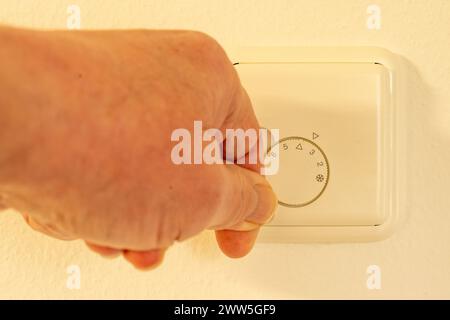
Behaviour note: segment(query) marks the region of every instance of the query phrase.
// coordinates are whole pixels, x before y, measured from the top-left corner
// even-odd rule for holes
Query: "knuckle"
[[[190,41],[190,45],[197,51],[199,51],[205,56],[224,58],[225,57],[225,53],[223,49],[219,43],[212,37],[203,32],[195,31],[189,31],[188,36]]]
[[[236,79],[237,76],[231,62],[222,46],[212,37],[204,33],[196,31],[190,31],[188,36],[189,40],[189,46],[192,51],[193,57],[199,61],[203,68],[205,68],[212,73],[218,75],[222,79],[228,80],[229,79]]]

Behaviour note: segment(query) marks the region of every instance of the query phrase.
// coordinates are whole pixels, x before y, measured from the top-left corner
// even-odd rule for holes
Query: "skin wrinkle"
[[[254,190],[252,185],[249,185],[248,181],[243,175],[239,175],[241,185],[240,194],[240,199],[235,203],[242,204],[246,205],[240,205],[239,207],[236,221],[245,221],[248,217],[248,215],[254,212],[256,208],[257,204],[257,196]],[[251,199],[251,201],[248,200]]]
[[[165,193],[166,199],[163,200],[162,209],[163,214],[171,214],[178,211],[177,204],[183,202],[183,197],[182,193],[178,192],[171,186],[170,186],[168,191]],[[177,227],[175,228],[176,232],[174,233],[180,234],[180,224],[186,223],[186,214],[183,214],[172,218],[172,222],[176,222]],[[186,208],[184,208],[185,212],[193,212],[193,204],[188,202]],[[178,236],[174,238],[176,239],[178,237]]]
[[[13,194],[9,193],[8,196],[10,205],[22,210],[25,212],[24,217],[29,224],[30,222],[28,215],[29,213],[33,213],[35,217],[34,220],[39,223],[40,229],[42,232],[51,234],[56,236],[60,239],[64,240],[73,238],[71,234],[67,231],[70,229],[63,227],[64,232],[61,231],[61,227],[56,227],[56,222],[60,226],[64,226],[64,216],[59,212],[53,208],[49,206],[45,207],[41,207],[36,203],[29,199],[25,199],[18,194]]]
[[[158,226],[156,229],[156,241],[159,245],[156,249],[160,249],[168,247],[172,244],[175,239],[176,235],[172,226],[172,220],[176,221],[179,217],[173,217],[173,210],[168,210],[166,202],[166,208],[161,214],[159,219],[160,221]]]
[[[55,225],[57,224],[50,222],[45,222],[45,224],[43,226],[49,230],[49,232],[57,235],[59,239],[66,240],[72,240],[77,238],[72,235],[72,234],[66,232],[62,232],[60,228]],[[62,217],[60,221],[64,221],[64,214],[60,212],[56,212],[55,216]]]

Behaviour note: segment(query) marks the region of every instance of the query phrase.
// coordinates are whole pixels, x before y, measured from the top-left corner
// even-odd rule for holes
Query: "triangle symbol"
[[[314,140],[320,136],[316,133],[314,131],[312,137],[313,137],[313,141]]]

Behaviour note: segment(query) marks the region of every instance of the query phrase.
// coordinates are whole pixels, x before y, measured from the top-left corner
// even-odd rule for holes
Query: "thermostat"
[[[404,103],[402,97],[401,58],[381,48],[298,48],[249,48],[240,50],[234,58],[236,69],[243,85],[249,95],[262,127],[279,130],[279,141],[272,141],[266,156],[279,161],[279,169],[276,174],[267,177],[279,199],[279,205],[274,218],[261,232],[261,242],[327,242],[372,241],[387,238],[395,229],[404,203],[404,159],[405,151],[403,113]]]

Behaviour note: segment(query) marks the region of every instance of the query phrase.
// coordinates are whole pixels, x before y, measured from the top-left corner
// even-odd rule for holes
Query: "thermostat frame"
[[[228,52],[233,64],[295,63],[370,63],[382,65],[387,71],[389,75],[389,101],[387,130],[388,136],[384,137],[385,141],[382,160],[387,176],[387,196],[385,203],[385,218],[382,224],[363,226],[345,226],[287,225],[279,226],[267,225],[262,228],[258,242],[302,243],[365,242],[382,240],[387,238],[395,231],[404,215],[406,196],[406,131],[405,112],[406,104],[404,71],[405,67],[401,57],[385,49],[374,47],[247,47]]]

